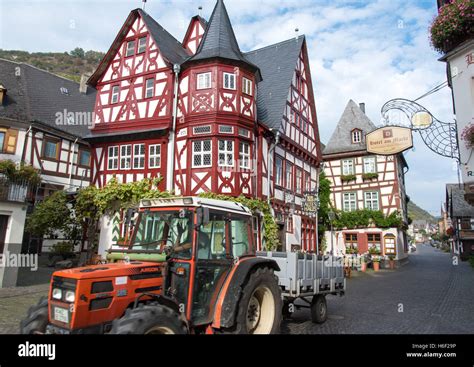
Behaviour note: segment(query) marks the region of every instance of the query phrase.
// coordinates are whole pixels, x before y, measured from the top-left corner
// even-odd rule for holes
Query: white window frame
[[[364,173],[377,173],[377,160],[375,156],[371,156],[373,157],[365,157],[363,160],[363,165]],[[367,169],[368,165],[370,167],[371,164],[373,168],[374,169]],[[370,163],[371,162],[373,163]]]
[[[364,205],[365,209],[373,210],[377,211],[381,209],[380,208],[379,193],[376,191],[368,191],[364,192]]]
[[[343,211],[344,211],[348,212],[357,210],[357,193],[355,192],[345,192],[342,194],[343,206]]]
[[[248,95],[251,96],[253,95],[253,81],[245,77],[243,77],[242,82],[242,91],[243,93]]]
[[[295,189],[294,188],[294,172],[295,168],[294,164],[291,163],[287,161],[285,164],[285,183],[286,189],[291,190]],[[289,169],[290,167],[291,169],[291,170]]]
[[[134,55],[135,54],[135,50],[136,42],[135,40],[130,40],[132,41],[128,41],[126,45],[126,57],[129,57]],[[131,44],[133,44],[133,48],[130,47]]]
[[[211,76],[211,72],[204,72],[206,73],[201,73],[197,74],[197,79],[196,77],[197,83],[196,88],[197,90],[210,89],[212,84]]]
[[[147,36],[145,36],[138,39],[137,54],[140,54],[145,53],[147,44]]]
[[[195,168],[202,168],[211,167],[212,165],[212,140],[210,139],[206,139],[202,140],[194,140],[192,143],[192,167]],[[195,161],[195,156],[198,156],[197,155],[201,156],[201,164],[196,166]],[[210,157],[210,163],[207,165],[204,164],[204,157],[206,156],[209,155]],[[204,142],[205,142],[208,141],[209,143],[210,148],[208,151],[204,151]],[[196,144],[199,143],[200,147],[201,147],[200,151],[196,151]]]
[[[161,144],[153,144],[149,145],[149,158],[148,160],[149,164],[149,168],[153,169],[157,168],[161,168]]]
[[[144,143],[139,143],[141,144],[134,144],[133,149],[133,169],[144,169],[145,167],[145,150],[146,148]],[[137,154],[137,148],[139,149]]]
[[[219,139],[218,142],[218,165],[222,167],[234,167],[234,142],[233,140]],[[222,142],[224,145],[223,149],[221,146]],[[229,142],[230,144],[230,150],[229,147]],[[221,160],[221,155],[223,156],[222,158]]]
[[[132,165],[132,146],[131,144],[127,144],[125,145],[121,145],[120,148],[120,169],[123,170],[130,170]],[[127,155],[127,148],[130,148],[130,151]],[[123,163],[127,162],[128,160],[128,167]],[[124,150],[125,148],[125,152],[124,154]]]
[[[301,167],[296,167],[295,170],[295,190],[297,194],[302,194],[303,192],[303,179],[304,175],[303,170]],[[298,174],[299,172],[299,176]]]
[[[352,131],[352,143],[357,144],[362,142],[362,131],[357,129]]]
[[[283,164],[283,158],[279,156],[275,156],[275,174],[274,172],[275,180],[275,185],[282,186],[283,186],[283,179],[284,173]],[[280,165],[278,166],[277,162],[280,162]],[[277,168],[279,167],[280,169]]]
[[[239,167],[243,169],[251,169],[251,157],[250,144],[247,142],[240,142],[239,145]]]
[[[119,146],[109,146],[108,149],[108,162],[107,166],[108,170],[118,170],[119,166],[119,153],[120,151]],[[112,154],[111,156],[111,152],[112,150]]]
[[[235,73],[231,73],[225,72],[223,74],[223,88],[225,89],[232,90],[236,90],[236,81],[237,81]],[[228,78],[226,81],[226,77]]]
[[[355,163],[353,159],[344,159],[341,164],[342,174],[343,175],[351,175],[355,174]]]
[[[152,98],[154,97],[155,87],[155,82],[154,84],[155,79],[153,78],[149,78],[145,80],[145,86],[144,90],[145,94],[145,98]],[[151,86],[149,86],[149,82],[151,82]],[[150,91],[150,95],[149,93]]]
[[[120,96],[120,86],[118,85],[114,85],[116,86],[112,86],[111,95],[111,104],[115,104],[119,102]]]

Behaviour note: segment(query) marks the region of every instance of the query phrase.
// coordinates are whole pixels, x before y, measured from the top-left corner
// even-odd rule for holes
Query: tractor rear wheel
[[[312,322],[315,323],[320,324],[324,323],[327,319],[327,304],[326,299],[324,295],[317,295],[319,296],[314,296],[311,303],[311,314]]]
[[[46,328],[48,324],[48,301],[47,297],[42,297],[36,305],[30,307],[27,314],[26,318],[21,321],[20,326],[20,334],[43,334],[46,332]]]
[[[128,309],[123,317],[114,321],[112,327],[111,334],[187,334],[188,332],[186,324],[182,317],[176,312],[170,308],[156,303],[151,303],[149,304],[140,304],[136,309]]]
[[[239,334],[274,334],[279,332],[282,315],[282,307],[281,290],[278,284],[278,280],[274,274],[273,269],[265,268],[259,268],[251,274],[247,282],[242,289],[242,294],[238,306],[235,328],[233,332]]]

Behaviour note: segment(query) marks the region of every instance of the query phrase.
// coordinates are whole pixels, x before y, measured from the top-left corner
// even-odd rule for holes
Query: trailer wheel
[[[180,315],[170,308],[156,303],[152,303],[148,304],[140,304],[136,309],[128,309],[123,317],[114,321],[112,327],[111,334],[187,334],[188,332],[186,324]]]
[[[27,314],[26,318],[21,321],[20,326],[20,334],[42,334],[46,332],[46,328],[48,324],[48,301],[47,297],[42,297],[36,305],[30,307]]]
[[[324,323],[327,319],[327,304],[326,299],[324,295],[317,295],[319,296],[315,296],[312,298],[311,307],[311,314],[312,322],[315,323],[320,324]]]
[[[259,268],[251,274],[248,280],[242,289],[242,294],[239,302],[235,325],[233,333],[242,334],[274,334],[279,332],[282,315],[282,309],[281,290],[278,284],[278,281],[272,269],[266,268]]]

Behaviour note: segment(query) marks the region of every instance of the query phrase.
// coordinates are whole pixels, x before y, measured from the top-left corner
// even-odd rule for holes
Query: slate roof
[[[188,61],[195,61],[213,58],[219,58],[243,62],[246,63],[251,64],[244,56],[241,51],[235,36],[228,13],[224,4],[223,0],[218,0],[206,28],[205,33],[196,54],[190,57]]]
[[[373,123],[353,100],[350,100],[347,105],[337,125],[335,130],[327,144],[323,152],[323,155],[342,153],[349,152],[366,150],[365,135],[376,129],[376,127]],[[358,129],[362,131],[362,138],[360,143],[353,144],[351,134],[354,129]]]
[[[29,123],[36,122],[42,125],[65,132],[77,137],[82,137],[89,133],[88,125],[56,125],[56,113],[65,111],[70,112],[85,112],[92,113],[94,108],[96,93],[95,88],[87,87],[87,94],[80,93],[78,83],[69,80],[27,64],[0,59],[0,84],[4,85],[7,90],[7,99],[0,108],[0,117],[17,120]],[[60,88],[66,88],[68,93],[62,93]]]
[[[190,56],[190,55],[179,41],[167,31],[147,13],[141,9],[137,9],[138,12],[142,17],[151,35],[157,46],[160,50],[165,59],[169,61],[172,64],[180,64]]]
[[[304,35],[297,38],[299,39],[294,38],[269,46],[246,53],[245,57],[260,68],[263,80],[258,84],[257,99],[257,104],[258,120],[273,129],[280,129],[288,95],[300,52],[305,39]]]
[[[447,196],[450,201],[451,217],[474,217],[474,206],[470,205],[465,199],[465,190],[461,184],[461,188],[458,184],[446,184]]]

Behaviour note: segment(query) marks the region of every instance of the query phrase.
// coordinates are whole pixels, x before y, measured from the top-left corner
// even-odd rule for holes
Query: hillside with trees
[[[428,222],[433,224],[437,223],[437,219],[425,210],[421,208],[411,201],[408,204],[408,216],[413,220],[424,220]]]
[[[58,53],[47,53],[39,52],[31,53],[26,51],[10,50],[4,50],[0,49],[0,58],[17,62],[26,63],[77,82],[79,82],[82,74],[94,72],[105,53],[90,50],[85,52],[82,48],[76,48],[70,52]]]

